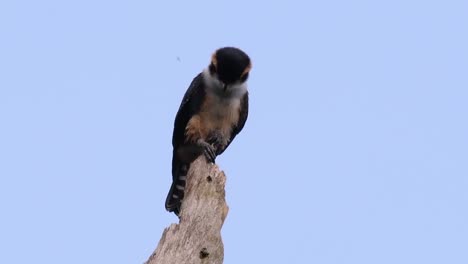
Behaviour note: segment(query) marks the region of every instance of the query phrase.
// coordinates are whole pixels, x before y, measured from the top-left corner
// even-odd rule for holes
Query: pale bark
[[[221,229],[228,212],[228,207],[225,201],[225,186],[226,178],[224,174],[215,164],[207,164],[203,155],[191,164],[187,179],[187,185],[185,191],[185,197],[181,208],[179,224],[172,224],[167,228],[164,231],[157,247],[146,263],[147,264],[196,264],[200,263],[207,264],[223,264],[224,250],[221,234]]]

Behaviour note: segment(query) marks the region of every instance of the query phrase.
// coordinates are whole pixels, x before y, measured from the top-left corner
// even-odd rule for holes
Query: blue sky
[[[250,96],[250,117],[243,132],[217,162],[228,175],[227,194],[230,212],[224,226],[225,263],[373,263],[468,263],[468,49],[466,1],[278,1],[256,3],[252,1],[199,1],[187,3],[164,1],[4,1],[0,3],[0,246],[0,263],[143,263],[159,242],[162,230],[177,219],[163,209],[170,182],[171,139],[173,120],[183,94],[194,76],[208,65],[211,54],[215,49],[227,45],[240,47],[250,55],[254,65],[249,82]]]

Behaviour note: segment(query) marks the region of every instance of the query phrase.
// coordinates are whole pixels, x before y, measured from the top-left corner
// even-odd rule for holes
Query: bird
[[[215,163],[216,157],[222,154],[244,127],[248,116],[249,102],[249,94],[247,88],[247,82],[252,66],[250,58],[245,52],[238,48],[232,47],[224,47],[216,50],[211,57],[211,61],[208,66],[194,78],[185,93],[175,118],[172,141],[173,148],[172,163],[172,184],[168,193],[165,204],[166,210],[179,216],[186,184],[188,171],[192,162],[201,155],[205,156],[207,162]]]

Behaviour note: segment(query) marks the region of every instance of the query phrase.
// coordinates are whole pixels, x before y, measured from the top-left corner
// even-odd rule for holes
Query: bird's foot
[[[216,155],[216,153],[214,147],[210,144],[204,141],[201,140],[197,142],[197,145],[202,149],[203,153],[206,158],[208,162],[215,163]]]
[[[227,143],[223,136],[221,132],[217,131],[215,131],[210,134],[207,140],[207,142],[213,146],[216,154],[219,154],[225,147]]]

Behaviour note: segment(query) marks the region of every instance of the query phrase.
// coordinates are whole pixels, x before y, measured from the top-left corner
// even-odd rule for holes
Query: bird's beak
[[[224,84],[223,89],[225,93],[227,89],[227,87],[229,85],[226,84]]]

